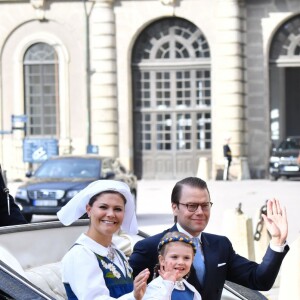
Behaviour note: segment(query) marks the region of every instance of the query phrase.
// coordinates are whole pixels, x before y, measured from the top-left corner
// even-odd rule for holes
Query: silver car
[[[291,177],[300,177],[300,166],[297,162],[297,158],[300,152],[300,136],[290,136],[281,142],[277,148],[273,148],[270,158],[269,163],[269,175],[271,180],[276,180],[282,177],[290,178]]]

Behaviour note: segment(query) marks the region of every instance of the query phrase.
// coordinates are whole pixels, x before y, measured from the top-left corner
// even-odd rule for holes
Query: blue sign
[[[12,131],[10,130],[0,130],[0,134],[12,134]]]
[[[87,147],[87,154],[98,154],[99,152],[99,147],[96,145],[89,144]]]
[[[58,141],[55,139],[41,139],[25,138],[23,142],[23,161],[25,162],[36,163],[40,163],[52,156],[58,155]]]
[[[22,123],[26,123],[28,119],[27,115],[12,115],[11,117],[13,125],[15,123],[21,122]]]

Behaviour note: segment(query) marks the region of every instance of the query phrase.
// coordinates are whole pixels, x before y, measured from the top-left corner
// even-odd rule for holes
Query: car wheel
[[[273,181],[277,181],[277,180],[279,177],[275,175],[271,174],[270,173],[269,178],[272,182]]]
[[[33,214],[23,214],[24,217],[26,221],[30,223],[32,220]]]

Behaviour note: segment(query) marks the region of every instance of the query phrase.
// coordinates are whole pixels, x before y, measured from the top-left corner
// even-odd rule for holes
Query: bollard
[[[284,259],[281,268],[281,279],[279,289],[279,293],[278,300],[284,300],[291,299],[293,300],[300,299],[300,235],[290,246],[290,250]]]
[[[223,217],[223,227],[224,233],[231,241],[235,250],[238,254],[243,256],[254,262],[255,258],[253,236],[252,219],[247,216],[242,212],[241,207],[241,202],[236,210],[225,210]]]
[[[250,173],[248,164],[248,160],[247,157],[240,157],[239,165],[238,176],[238,180],[245,180],[250,179]]]
[[[205,181],[209,180],[210,178],[209,172],[210,174],[209,167],[209,159],[206,157],[200,157],[199,160],[198,164],[197,177],[203,179]]]

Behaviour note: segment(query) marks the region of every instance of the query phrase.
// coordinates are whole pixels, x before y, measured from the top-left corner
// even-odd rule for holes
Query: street
[[[298,215],[300,204],[300,180],[280,180],[275,182],[267,180],[246,180],[244,181],[209,181],[207,182],[213,204],[209,223],[205,231],[218,234],[223,234],[222,229],[224,227],[223,218],[226,210],[235,210],[241,202],[241,209],[248,217],[252,218],[253,224],[253,232],[255,230],[260,210],[268,198],[276,198],[280,200],[282,205],[286,207],[289,224],[288,244],[292,244],[299,236],[300,230],[299,216]],[[159,232],[173,225],[173,219],[171,207],[171,192],[177,180],[141,180],[138,182],[137,213],[139,229],[151,235]],[[273,288],[264,294],[270,299],[278,300],[278,285],[275,284]],[[54,216],[40,216],[34,215],[32,222],[37,222],[58,219]],[[8,182],[8,188],[14,197],[17,187],[22,183],[18,182]]]
[[[243,181],[209,181],[207,182],[213,204],[209,224],[206,229],[207,232],[222,234],[222,221],[224,212],[229,209],[236,209],[241,202],[242,206],[242,210],[247,216],[252,218],[255,228],[260,208],[264,205],[267,199],[276,198],[280,200],[282,205],[286,207],[289,224],[289,235],[288,242],[291,243],[299,236],[300,230],[299,216],[298,214],[300,206],[300,181],[294,180],[280,180],[276,182],[265,180],[247,180]],[[153,234],[159,232],[163,229],[173,224],[173,219],[171,209],[171,191],[176,182],[175,180],[140,180],[138,188],[138,196],[137,213],[140,229],[148,233]]]
[[[252,218],[254,229],[256,225],[259,210],[264,205],[266,200],[270,198],[278,198],[282,205],[286,206],[289,224],[289,235],[288,242],[291,243],[299,236],[300,230],[299,216],[298,214],[300,206],[300,180],[280,180],[275,182],[267,180],[247,180],[243,181],[208,181],[208,186],[213,204],[211,214],[210,222],[206,229],[207,232],[222,234],[222,224],[224,212],[229,209],[236,209],[241,202],[242,210],[248,217]],[[171,208],[171,192],[177,180],[141,180],[138,182],[137,211],[137,216],[140,229],[151,235],[157,233],[173,224],[173,218]],[[18,182],[8,182],[8,188],[14,197],[17,187],[22,183]],[[40,216],[34,215],[33,222],[57,219],[55,216]]]
[[[300,229],[299,217],[300,197],[300,181],[294,180],[293,181],[281,180],[275,182],[267,180],[248,180],[244,181],[209,181],[207,182],[213,204],[209,223],[205,231],[210,233],[223,234],[222,230],[224,227],[223,218],[225,210],[232,210],[237,208],[240,202],[243,213],[252,218],[253,224],[253,232],[255,232],[260,209],[265,203],[267,199],[276,198],[280,200],[282,205],[286,207],[289,225],[288,243],[291,244],[299,237]],[[173,219],[171,211],[171,191],[176,182],[175,180],[166,181],[142,180],[139,183],[137,214],[140,229],[150,234],[155,234],[169,227],[173,224]],[[263,292],[267,298],[271,300],[278,300],[280,278],[269,292]]]

